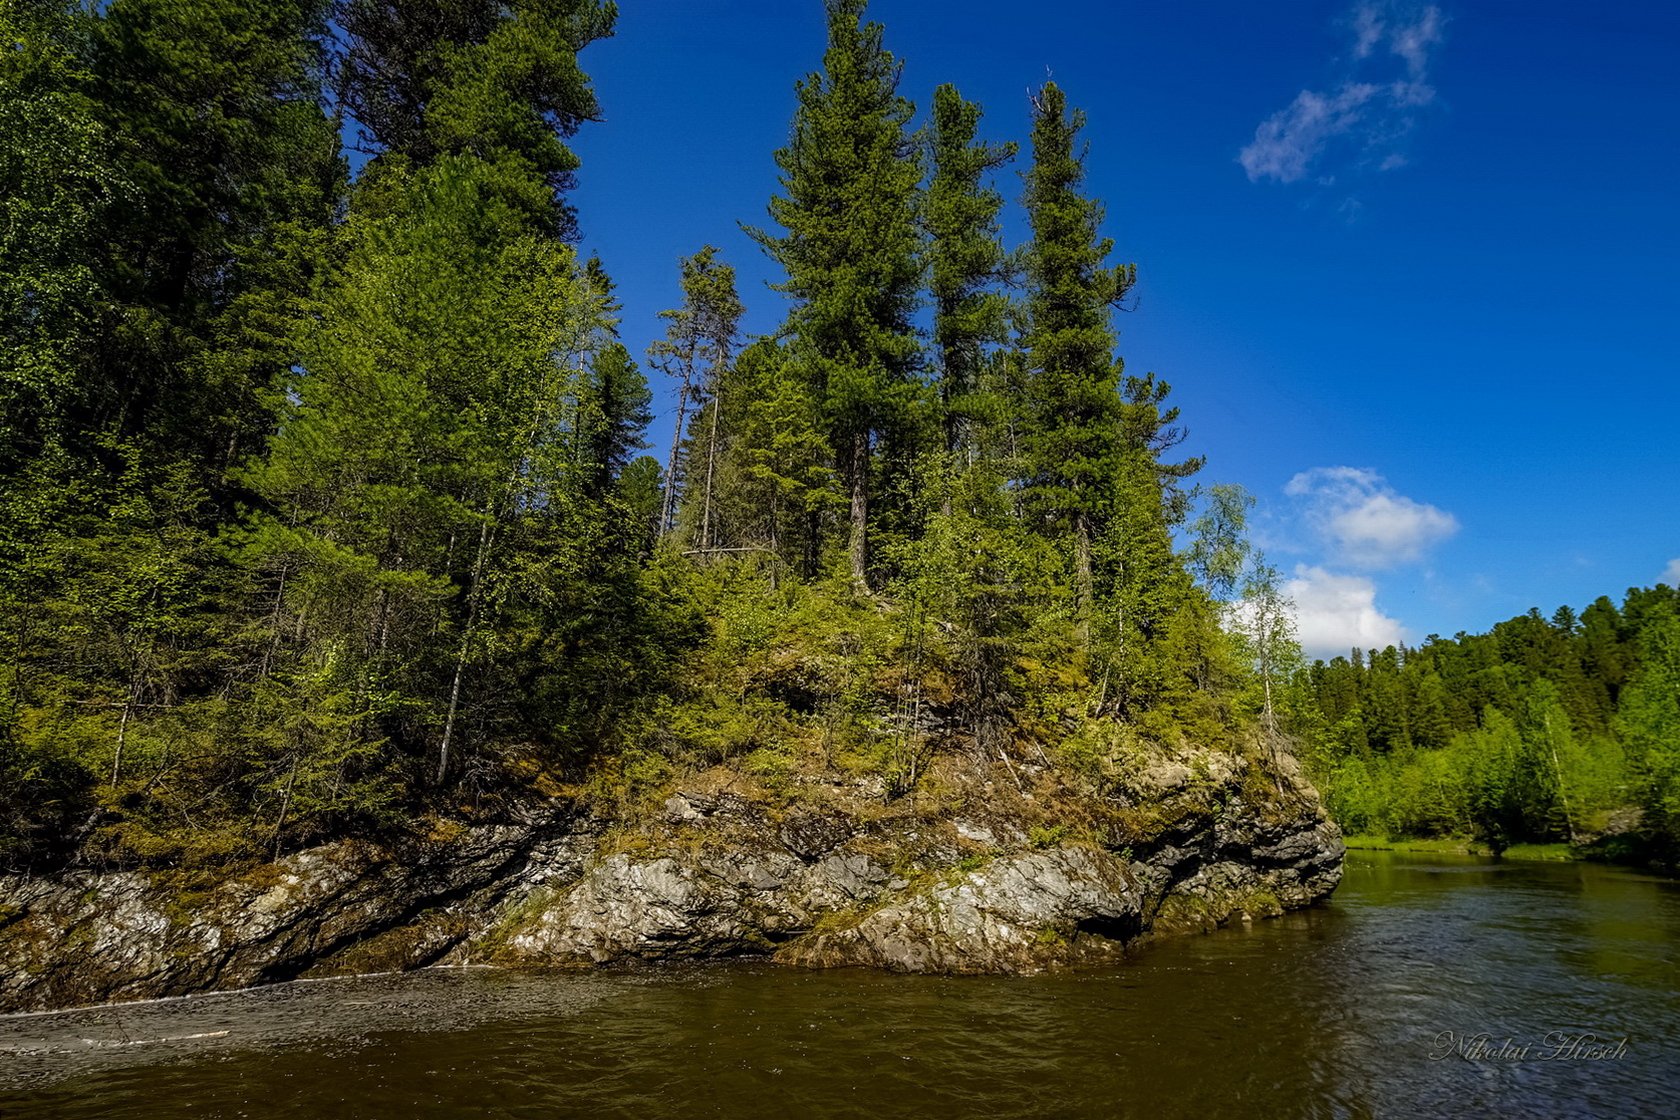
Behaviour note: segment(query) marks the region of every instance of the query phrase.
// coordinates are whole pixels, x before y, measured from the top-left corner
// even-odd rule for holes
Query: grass
[[[1485,856],[1492,854],[1485,844],[1467,837],[1427,838],[1391,838],[1374,835],[1350,835],[1345,837],[1346,846],[1351,850],[1379,850],[1421,854],[1453,854]],[[1568,844],[1558,843],[1541,844],[1523,843],[1510,845],[1503,854],[1506,859],[1530,861],[1570,861],[1578,858]]]

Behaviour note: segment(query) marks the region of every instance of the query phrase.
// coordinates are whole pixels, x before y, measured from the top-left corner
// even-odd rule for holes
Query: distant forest
[[[1499,848],[1512,841],[1582,842],[1612,831],[1643,854],[1673,860],[1672,840],[1680,832],[1680,591],[1661,585],[1628,591],[1620,607],[1603,596],[1579,612],[1562,606],[1548,620],[1536,610],[1497,625],[1485,635],[1431,638],[1419,647],[1352,653],[1300,671],[1291,681],[1288,722],[1337,820],[1349,831],[1409,836],[1478,836]]]
[[[734,271],[712,246],[673,246],[684,296],[653,341],[623,337],[609,262],[579,257],[572,136],[602,115],[579,57],[614,30],[615,5],[588,0],[5,0],[0,22],[0,866],[210,864],[267,857],[336,836],[429,831],[535,792],[627,811],[695,768],[727,764],[773,791],[815,766],[871,776],[889,799],[914,792],[940,751],[1055,764],[1102,799],[1141,740],[1223,746],[1270,766],[1297,750],[1350,828],[1515,838],[1587,835],[1630,806],[1657,839],[1680,827],[1680,620],[1666,588],[1470,638],[1305,667],[1276,572],[1245,544],[1246,495],[1233,486],[1198,487],[1166,381],[1124,367],[1113,322],[1138,274],[1115,257],[1084,175],[1083,116],[1053,82],[1034,92],[1025,146],[981,139],[982,109],[945,85],[922,114],[899,93],[900,67],[860,0],[826,0],[828,47],[805,78],[756,241],[780,269],[786,321],[768,337],[744,338]],[[655,447],[648,371],[671,380],[677,413]],[[999,215],[1018,200],[1032,234],[1024,246],[1002,244]]]

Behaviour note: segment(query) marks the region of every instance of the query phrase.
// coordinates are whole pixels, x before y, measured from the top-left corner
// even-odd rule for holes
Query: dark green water
[[[1680,1117],[1680,887],[1636,873],[1603,867],[1354,853],[1334,903],[1277,921],[1156,945],[1105,972],[1020,978],[911,978],[860,972],[808,973],[755,965],[580,975],[453,971],[316,983],[63,1015],[0,1018],[0,1117],[184,1117],[1193,1117]],[[1553,1055],[1552,1032],[1625,1044],[1603,1060]]]

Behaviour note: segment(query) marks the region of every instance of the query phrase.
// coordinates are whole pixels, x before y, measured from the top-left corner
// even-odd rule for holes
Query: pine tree
[[[1120,430],[1111,510],[1097,549],[1098,594],[1102,604],[1106,651],[1118,680],[1121,705],[1147,705],[1172,676],[1192,668],[1181,654],[1154,648],[1171,628],[1179,631],[1178,647],[1209,645],[1218,624],[1217,613],[1174,551],[1173,532],[1186,518],[1190,497],[1177,483],[1202,468],[1201,458],[1175,463],[1164,462],[1164,454],[1184,440],[1176,408],[1162,408],[1170,386],[1151,375],[1123,378]]]
[[[592,356],[587,365],[578,403],[575,451],[585,494],[591,501],[603,501],[637,452],[646,446],[641,437],[651,419],[651,393],[643,374],[622,342],[606,341]]]
[[[54,334],[50,349],[24,334],[25,384],[6,452],[19,454],[4,500],[5,618],[15,629],[8,735],[26,720],[48,736],[28,746],[41,772],[83,771],[99,783],[84,795],[65,791],[59,802],[90,810],[66,835],[125,826],[126,804],[167,799],[148,766],[203,735],[225,699],[229,671],[241,658],[235,573],[214,543],[215,525],[238,500],[225,471],[254,448],[270,424],[268,388],[293,361],[289,334],[340,185],[335,131],[317,101],[324,64],[325,0],[262,4],[246,0],[114,0],[79,13],[32,0],[7,9],[26,23],[0,72],[25,84],[23,101],[0,97],[0,130],[23,129],[0,162],[0,174],[19,177],[6,205],[30,247],[4,263],[24,285],[34,324]],[[238,750],[193,748],[194,757],[232,758]],[[43,170],[52,178],[51,213],[42,207]],[[0,330],[12,333],[5,296],[0,294]],[[45,156],[81,165],[50,170]]]
[[[1135,265],[1105,266],[1114,243],[1099,233],[1102,208],[1079,192],[1086,172],[1076,138],[1085,121],[1082,112],[1069,113],[1064,93],[1052,81],[1033,98],[1032,165],[1028,173],[1025,201],[1033,236],[1026,258],[1028,293],[1023,337],[1029,422],[1022,432],[1028,514],[1046,531],[1067,540],[1074,560],[1073,582],[1087,636],[1096,603],[1094,552],[1110,516],[1119,467],[1121,440],[1120,364],[1115,360],[1110,311],[1122,301],[1136,279]]]
[[[95,89],[131,193],[102,229],[106,247],[101,273],[118,311],[109,322],[99,363],[104,392],[90,421],[109,440],[140,439],[150,455],[186,455],[204,464],[209,485],[252,450],[269,426],[265,394],[291,358],[251,332],[261,314],[285,316],[284,302],[302,293],[290,257],[309,246],[296,231],[323,228],[331,219],[341,183],[336,131],[318,103],[325,72],[328,0],[113,0],[99,21],[94,56]]]
[[[914,107],[897,92],[901,65],[884,49],[881,25],[863,22],[866,0],[827,0],[828,45],[822,70],[799,82],[791,143],[776,154],[783,194],[772,198],[768,212],[785,233],[752,232],[787,274],[781,289],[797,301],[787,325],[793,359],[821,405],[831,445],[850,500],[848,555],[854,585],[866,588],[869,579],[873,452],[878,441],[888,442],[883,459],[901,461],[915,421],[920,351],[912,320],[922,271],[916,213],[921,172],[919,152],[906,127]]]
[[[74,428],[98,390],[87,370],[105,308],[96,265],[98,232],[108,208],[126,189],[114,164],[110,132],[100,122],[97,102],[90,96],[93,19],[69,0],[19,0],[0,10],[0,41],[8,45],[0,57],[0,477],[12,479],[42,454],[75,443]]]
[[[820,410],[786,350],[768,339],[750,345],[726,374],[721,392],[707,404],[705,434],[695,440],[690,453],[720,466],[715,491],[717,521],[714,530],[724,529],[728,534],[712,538],[739,547],[765,547],[781,562],[814,575],[817,538],[811,525],[839,504],[829,445],[823,436]],[[705,508],[690,516],[691,523],[704,524]],[[690,505],[699,505],[703,499],[696,495]]]
[[[511,5],[488,0],[343,0],[339,18],[347,44],[338,93],[371,151],[423,167],[452,154],[469,154],[503,169],[498,190],[543,230],[569,239],[577,233],[575,215],[564,199],[581,162],[565,143],[583,123],[597,119],[601,110],[576,57],[587,45],[613,35],[617,5],[599,0],[537,0]]]
[[[980,106],[964,100],[954,86],[944,84],[936,89],[928,137],[931,171],[923,219],[927,230],[930,291],[934,311],[933,342],[938,359],[938,381],[945,449],[952,456],[975,437],[970,430],[977,421],[994,421],[997,407],[981,397],[992,378],[993,351],[1006,340],[1009,299],[996,288],[1007,272],[1007,257],[999,241],[998,217],[1003,197],[985,184],[985,177],[1014,158],[1017,146],[976,143]]]

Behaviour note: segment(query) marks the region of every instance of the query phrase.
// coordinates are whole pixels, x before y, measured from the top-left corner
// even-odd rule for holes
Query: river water
[[[1483,1117],[1680,1117],[1680,884],[1614,868],[1354,852],[1334,902],[1277,920],[1148,946],[1105,971],[1015,978],[906,977],[858,971],[804,972],[751,964],[584,974],[524,974],[468,969],[283,985],[261,990],[53,1015],[0,1017],[0,1118],[377,1117],[734,1117],[1154,1117]]]

